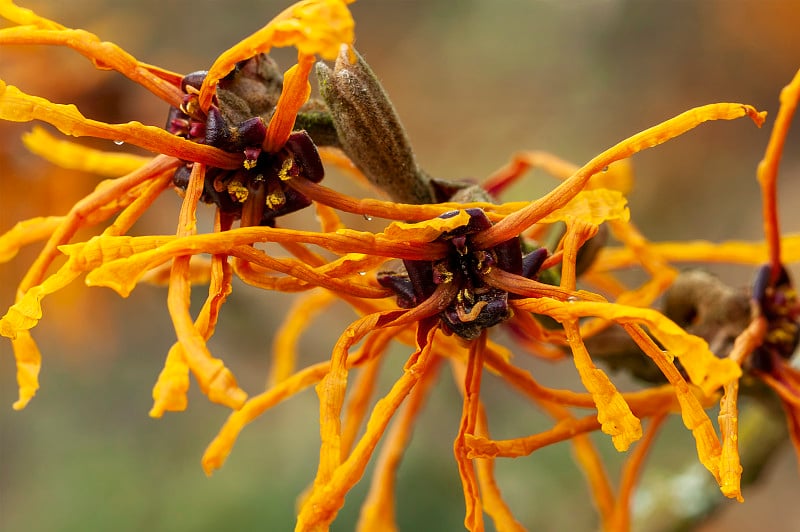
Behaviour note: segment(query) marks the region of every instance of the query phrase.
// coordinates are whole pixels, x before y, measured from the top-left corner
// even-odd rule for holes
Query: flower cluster
[[[201,458],[207,474],[223,465],[241,430],[272,406],[313,385],[319,398],[320,455],[316,477],[300,504],[296,530],[325,530],[334,520],[348,492],[361,478],[380,440],[384,441],[359,524],[362,531],[394,527],[393,479],[414,422],[446,359],[463,393],[462,415],[453,450],[465,495],[465,528],[482,531],[486,514],[501,531],[521,528],[502,498],[492,467],[498,458],[524,456],[548,445],[569,440],[587,477],[603,528],[618,530],[629,527],[631,494],[653,438],[666,415],[679,414],[696,441],[698,458],[728,497],[741,499],[736,398],[741,377],[748,373],[765,381],[783,400],[795,446],[800,451],[800,375],[787,364],[798,342],[800,309],[782,260],[794,260],[799,240],[781,236],[777,226],[776,167],[800,88],[800,74],[787,89],[759,177],[764,193],[766,244],[649,243],[632,223],[625,196],[633,182],[628,157],[684,134],[706,121],[749,117],[760,127],[766,115],[743,103],[718,103],[695,108],[625,139],[579,167],[540,152],[524,152],[478,186],[432,179],[419,169],[391,104],[364,60],[353,51],[354,23],[344,0],[304,0],[287,8],[261,29],[222,54],[206,71],[183,76],[146,64],[86,31],[66,28],[6,0],[0,3],[0,15],[16,25],[0,30],[0,44],[53,44],[73,48],[100,67],[118,71],[166,102],[167,127],[99,122],[83,116],[74,106],[56,104],[0,82],[0,119],[20,122],[45,121],[66,134],[124,141],[155,153],[151,159],[115,156],[58,140],[36,129],[34,143],[42,154],[57,154],[88,171],[116,164],[121,176],[103,182],[65,215],[24,220],[0,236],[0,259],[9,260],[24,246],[45,242],[17,289],[17,299],[0,321],[0,333],[12,341],[20,396],[13,408],[23,409],[37,391],[41,357],[30,332],[42,317],[41,299],[83,276],[88,286],[107,286],[125,297],[142,282],[167,282],[167,305],[177,335],[153,390],[152,417],[185,409],[191,376],[209,400],[231,408],[230,417]],[[752,321],[727,353],[711,348],[707,340],[653,307],[679,275],[672,263],[683,261],[754,262],[768,260],[755,288]],[[227,366],[206,347],[235,277],[258,289],[301,293],[279,333],[268,387],[248,397]],[[489,370],[555,420],[551,429],[506,440],[492,439],[480,394],[483,370]],[[664,383],[636,392],[619,391],[587,347],[616,323],[637,347],[636,357],[654,362]],[[340,335],[328,358],[298,369],[295,357],[298,339],[312,324],[306,314],[336,300],[344,301],[360,316]],[[586,391],[549,388],[512,361],[512,351],[553,360],[571,358]],[[184,197],[174,235],[130,235],[129,230],[159,195],[174,189]],[[505,187],[531,167],[541,167],[563,181],[546,195],[528,202],[495,203]],[[353,198],[321,184],[326,166],[337,165],[370,182],[393,200]],[[631,450],[616,494],[588,433],[599,430],[608,435],[619,451]],[[394,342],[411,346],[403,372],[379,400],[375,376],[385,352]],[[281,227],[278,217],[313,205],[320,227],[318,232]],[[382,232],[357,231],[341,224],[340,211],[389,220]],[[272,47],[296,47],[298,62],[282,75],[268,53]],[[337,61],[334,68],[318,67],[323,102],[310,101],[310,72],[318,58]],[[200,201],[216,207],[214,231],[200,234],[195,225]],[[635,264],[650,276],[643,285],[629,289],[614,273]],[[196,317],[189,310],[191,284],[208,283],[208,297]],[[537,245],[535,236],[565,226],[554,248]],[[519,342],[505,347],[491,337],[495,327],[505,326]],[[273,256],[254,245],[267,242],[283,246],[288,256]],[[107,225],[86,242],[75,239],[79,229]],[[719,432],[705,411],[721,400]],[[600,249],[603,233],[610,232],[620,246]],[[593,410],[579,418],[573,408]]]

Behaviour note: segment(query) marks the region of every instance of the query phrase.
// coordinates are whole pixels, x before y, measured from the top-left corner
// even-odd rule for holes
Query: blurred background
[[[696,105],[725,101],[748,103],[771,114],[761,131],[748,120],[709,123],[678,139],[633,157],[638,179],[630,200],[634,221],[651,240],[761,238],[760,199],[754,172],[767,142],[781,89],[800,67],[800,5],[795,1],[515,0],[363,0],[351,6],[356,20],[357,45],[391,94],[423,167],[436,177],[481,179],[505,163],[516,150],[544,149],[580,164],[623,138]],[[208,480],[199,466],[200,456],[228,414],[192,390],[188,412],[150,420],[151,389],[174,337],[162,288],[141,286],[125,301],[105,289],[89,289],[78,284],[46,300],[44,321],[33,332],[43,352],[42,388],[26,410],[14,413],[15,373],[10,343],[0,341],[0,529],[9,531],[160,530],[171,531],[292,530],[296,497],[313,477],[318,451],[317,400],[311,389],[272,410],[244,431],[224,468]],[[219,53],[264,24],[289,2],[266,0],[78,0],[71,2],[32,0],[19,3],[69,27],[81,27],[116,43],[141,60],[183,73],[207,68]],[[87,60],[69,50],[40,47],[5,47],[0,55],[0,79],[60,103],[76,103],[85,116],[111,122],[134,120],[162,126],[168,109],[161,101],[116,73],[95,71]],[[462,407],[457,389],[446,372],[427,406],[400,472],[397,509],[400,530],[462,530],[463,500],[451,449]],[[595,530],[598,525],[583,478],[573,462],[570,447],[563,443],[497,466],[501,488],[519,520],[530,530]],[[0,123],[0,232],[31,216],[61,214],[96,185],[96,177],[55,169],[26,152],[18,138],[31,124]],[[293,297],[255,291],[236,284],[210,348],[239,376],[241,386],[254,394],[263,388],[272,334]],[[758,484],[745,489],[746,504],[728,502],[700,530],[793,530],[800,521],[798,466],[789,445],[779,448]],[[551,422],[495,379],[487,377],[483,392],[494,436],[513,437],[544,430]],[[647,482],[696,460],[693,441],[678,419],[671,419],[654,448],[644,476]],[[783,231],[795,232],[800,225],[797,197],[800,130],[791,132],[781,170],[780,197]],[[322,360],[352,316],[344,306],[327,313],[303,345],[303,362]],[[132,233],[174,233],[180,199],[168,193]],[[0,266],[0,308],[13,303],[14,288],[35,255],[35,248]],[[509,190],[504,199],[534,199],[554,186],[554,179],[533,172]],[[538,364],[529,367],[547,385],[577,387],[572,366]],[[354,489],[332,530],[352,531],[367,485],[364,481]],[[751,268],[714,268],[728,283],[745,286],[752,276]],[[622,461],[605,436],[595,438],[615,479]],[[390,383],[408,352],[399,349],[383,377]],[[328,185],[345,189],[345,178],[331,174]],[[281,50],[276,57],[288,68],[294,54]],[[110,142],[86,142],[91,146],[114,149]],[[199,288],[192,299],[200,305],[205,291]],[[378,231],[380,222],[356,221]]]

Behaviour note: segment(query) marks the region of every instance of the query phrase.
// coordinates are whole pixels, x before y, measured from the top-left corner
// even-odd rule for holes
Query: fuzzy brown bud
[[[415,204],[434,203],[436,199],[430,179],[417,165],[409,141],[392,104],[372,70],[360,55],[353,51],[356,61],[351,64],[349,47],[343,46],[332,70],[323,63],[318,63],[317,68],[321,95],[329,107],[342,149],[372,183],[387,193],[393,201]]]

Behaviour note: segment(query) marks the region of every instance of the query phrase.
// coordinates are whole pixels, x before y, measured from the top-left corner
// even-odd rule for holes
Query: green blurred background
[[[375,69],[395,103],[422,164],[432,174],[444,178],[484,177],[506,162],[514,150],[543,148],[580,164],[621,139],[693,106],[720,101],[745,102],[775,114],[780,90],[800,65],[800,3],[791,1],[669,1],[377,0],[354,3],[358,47]],[[43,353],[42,389],[24,412],[9,408],[16,397],[13,360],[9,342],[0,342],[0,529],[7,531],[133,531],[292,530],[296,497],[314,476],[318,442],[316,397],[311,389],[274,409],[245,430],[224,468],[208,480],[200,469],[199,457],[226,417],[225,409],[210,404],[193,388],[188,412],[149,419],[150,391],[174,337],[161,288],[141,286],[126,301],[103,289],[88,289],[77,285],[46,300],[44,322],[34,331]],[[760,194],[754,176],[769,135],[772,119],[759,131],[748,120],[704,125],[684,137],[634,157],[638,180],[630,201],[635,222],[651,240],[760,238]],[[119,44],[139,59],[184,73],[208,67],[219,53],[269,20],[288,2],[230,0],[38,1],[21,4],[71,27],[81,27]],[[463,502],[452,451],[462,400],[446,372],[425,410],[400,473],[397,510],[401,531],[462,530]],[[134,120],[161,126],[166,115],[165,104],[117,74],[96,71],[77,53],[61,49],[8,47],[0,51],[0,79],[61,103],[74,102],[89,117],[114,122]],[[531,530],[594,530],[598,524],[583,479],[573,463],[569,445],[556,445],[526,458],[497,462],[501,487],[520,521]],[[0,231],[29,216],[62,213],[95,185],[96,179],[52,168],[26,153],[17,138],[31,126],[2,123],[0,127]],[[253,394],[263,387],[272,334],[292,296],[256,292],[237,283],[211,346]],[[746,504],[731,502],[701,530],[795,530],[800,518],[798,467],[789,445],[779,448],[761,483],[745,491]],[[490,376],[483,387],[494,436],[513,437],[545,429],[549,420]],[[694,444],[678,419],[672,419],[656,445],[644,477],[648,480],[695,460]],[[791,132],[781,173],[780,198],[785,231],[795,231],[800,223],[797,206],[799,131]],[[352,315],[343,307],[328,313],[303,345],[303,362],[322,360]],[[134,229],[134,233],[173,233],[180,200],[168,194]],[[0,265],[0,307],[13,302],[14,287],[34,254],[28,249],[9,264]],[[578,387],[571,367],[524,362],[545,385]],[[554,186],[552,178],[533,172],[507,193],[506,200],[535,198]],[[352,531],[368,482],[354,488],[332,530]],[[747,285],[753,271],[736,267],[714,269],[732,284]],[[605,437],[596,437],[615,479],[622,460]],[[383,377],[390,383],[407,353],[400,349],[392,354]],[[332,187],[347,188],[344,178],[334,173],[327,178]],[[352,221],[379,231],[378,222]],[[286,68],[291,52],[276,54]],[[110,143],[88,142],[108,150]]]

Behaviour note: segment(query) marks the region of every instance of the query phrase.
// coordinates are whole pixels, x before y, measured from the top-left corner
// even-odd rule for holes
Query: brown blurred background
[[[634,220],[651,240],[759,238],[762,232],[755,169],[766,145],[781,90],[800,65],[800,2],[768,0],[670,1],[377,0],[354,3],[357,44],[390,93],[424,167],[439,178],[485,177],[520,149],[546,149],[580,164],[623,138],[693,106],[720,101],[747,102],[771,114],[761,131],[746,120],[706,124],[680,139],[633,157],[638,179],[630,200]],[[46,300],[44,321],[34,332],[43,352],[42,390],[23,413],[10,411],[16,392],[10,343],[0,341],[0,529],[12,531],[156,530],[292,530],[295,498],[313,477],[318,442],[316,397],[311,389],[274,410],[244,431],[226,466],[207,480],[200,469],[199,457],[227,415],[192,389],[189,411],[157,420],[147,418],[151,389],[173,337],[163,289],[142,286],[125,301],[106,290],[75,286]],[[208,67],[220,52],[265,23],[288,2],[231,0],[41,1],[19,2],[70,27],[82,27],[122,46],[139,59],[184,73]],[[74,102],[90,118],[116,122],[135,120],[161,126],[166,116],[165,104],[117,74],[97,71],[75,52],[51,48],[6,47],[0,54],[0,79],[60,103]],[[420,423],[400,473],[398,511],[401,530],[460,530],[464,507],[451,447],[457,427],[461,401],[450,377],[445,374]],[[587,491],[566,444],[497,464],[501,487],[520,521],[531,530],[593,530],[598,526]],[[1,123],[0,128],[0,232],[31,216],[63,213],[94,186],[96,178],[53,169],[25,151],[18,139],[31,125]],[[263,386],[271,335],[291,297],[236,286],[211,346],[253,393]],[[761,483],[745,490],[746,503],[725,502],[721,513],[703,526],[702,531],[795,530],[800,520],[798,465],[788,445],[778,450]],[[494,434],[504,438],[537,432],[549,422],[540,414],[489,376],[484,391]],[[645,480],[695,461],[694,444],[678,419],[672,419],[653,451]],[[781,171],[780,198],[784,231],[795,232],[800,224],[797,207],[799,131],[790,134]],[[304,341],[303,361],[322,360],[350,316],[345,310],[326,314],[320,334]],[[173,233],[180,200],[168,195],[133,229],[135,233]],[[0,305],[4,310],[13,300],[14,287],[36,251],[28,249],[10,264],[0,265]],[[551,178],[534,172],[511,189],[505,199],[533,199],[555,185]],[[576,387],[572,367],[535,365],[531,369],[544,384]],[[352,530],[368,482],[363,482],[352,492],[333,530]],[[715,268],[729,283],[748,284],[751,268]],[[596,438],[615,478],[621,461],[603,436]],[[399,350],[385,374],[388,383],[395,375],[405,353]],[[291,63],[291,51],[276,54],[286,68]],[[333,174],[328,185],[346,187],[343,177]],[[113,150],[109,142],[87,142]]]

